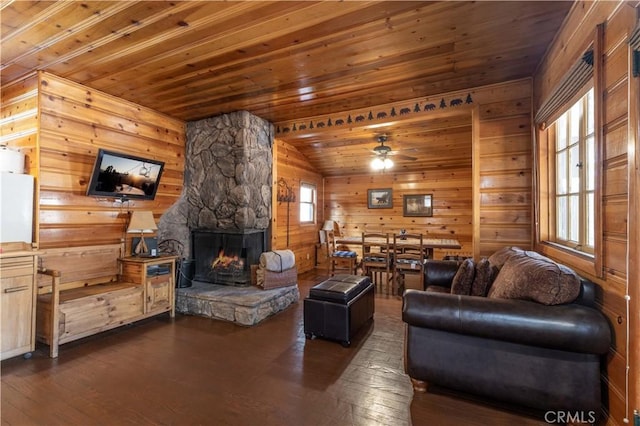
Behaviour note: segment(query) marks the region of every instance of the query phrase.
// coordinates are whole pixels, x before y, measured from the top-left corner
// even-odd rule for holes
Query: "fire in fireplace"
[[[225,255],[224,250],[221,250],[217,258],[213,261],[212,266],[213,269],[219,269],[223,270],[230,269],[244,269],[244,263],[243,259],[236,255],[229,256]]]
[[[238,282],[243,284],[245,269],[246,249],[242,249],[241,255],[236,254],[226,255],[223,247],[212,263],[210,274],[212,277],[212,282],[234,283]]]
[[[216,284],[243,286],[251,285],[250,266],[259,263],[260,254],[266,250],[266,230],[196,230],[192,232],[192,251],[195,261],[195,280],[209,282]]]

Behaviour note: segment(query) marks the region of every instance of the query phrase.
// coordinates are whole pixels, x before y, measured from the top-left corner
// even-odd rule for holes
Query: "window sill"
[[[550,241],[543,241],[542,244],[547,245],[556,249],[581,258],[585,260],[595,262],[595,257],[593,254],[575,249],[562,244]]]
[[[557,243],[549,241],[541,241],[538,246],[538,251],[543,254],[575,270],[581,275],[585,275],[591,277],[596,277],[595,264],[595,256],[591,254],[579,251]]]

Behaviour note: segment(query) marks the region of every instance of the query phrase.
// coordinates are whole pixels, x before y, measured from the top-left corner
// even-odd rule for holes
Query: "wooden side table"
[[[175,262],[178,256],[163,256],[151,257],[130,256],[119,259],[121,266],[121,280],[143,285],[144,291],[144,312],[145,316],[151,316],[159,313],[168,311],[173,319],[175,315]]]

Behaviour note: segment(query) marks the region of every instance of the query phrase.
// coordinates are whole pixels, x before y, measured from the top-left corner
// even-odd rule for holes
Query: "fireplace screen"
[[[197,230],[192,232],[193,253],[195,260],[195,280],[227,285],[244,286],[251,285],[250,266],[259,263],[259,259],[262,252],[266,251],[265,230]]]

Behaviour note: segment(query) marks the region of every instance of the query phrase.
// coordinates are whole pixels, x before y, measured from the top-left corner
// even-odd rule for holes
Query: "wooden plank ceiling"
[[[44,70],[184,120],[195,120],[238,110],[247,110],[274,123],[280,138],[296,146],[324,176],[369,173],[367,164],[379,135],[387,134],[398,169],[412,171],[469,161],[470,120],[467,113],[460,116],[437,113],[411,117],[411,112],[433,108],[432,104],[424,103],[394,111],[393,103],[531,76],[573,2],[564,1],[442,2],[347,2],[89,1],[81,2],[1,1],[1,77],[3,84],[21,78],[34,70]],[[445,101],[465,103],[465,98]]]

